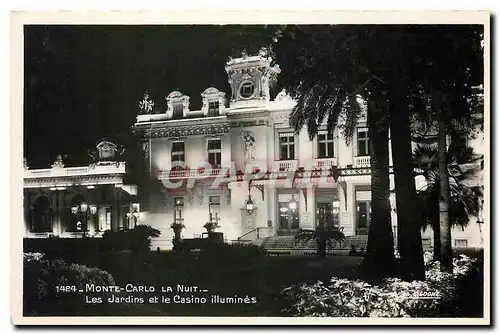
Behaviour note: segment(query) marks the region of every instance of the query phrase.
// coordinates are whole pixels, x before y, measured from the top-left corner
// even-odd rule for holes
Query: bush
[[[23,310],[25,316],[45,315],[70,315],[74,313],[78,314],[88,308],[85,302],[85,298],[78,290],[85,290],[85,284],[91,284],[107,286],[116,284],[113,277],[107,272],[97,268],[90,268],[82,265],[69,263],[62,260],[44,260],[40,254],[25,254],[24,261],[23,302]],[[63,291],[59,288],[68,286],[76,288],[68,292]],[[103,299],[106,294],[102,294]]]
[[[148,225],[138,225],[134,228],[129,230],[123,230],[115,231],[107,230],[103,235],[103,246],[106,251],[118,251],[129,250],[135,252],[142,252],[149,251],[151,246],[151,238],[160,236],[160,231],[155,229]]]
[[[352,280],[333,277],[329,283],[318,282],[313,284],[306,283],[285,288],[282,292],[283,297],[291,307],[284,309],[283,313],[298,316],[366,317],[415,317],[448,316],[456,315],[458,303],[461,295],[460,290],[460,282],[469,275],[474,267],[474,260],[462,254],[453,260],[454,268],[453,274],[440,272],[438,262],[432,262],[432,255],[426,254],[424,258],[426,265],[426,281],[420,281],[406,282],[396,278],[391,278],[383,281],[381,285],[374,286],[359,280]]]

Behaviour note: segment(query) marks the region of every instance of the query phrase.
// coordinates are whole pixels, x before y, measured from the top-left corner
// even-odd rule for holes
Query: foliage
[[[452,225],[464,226],[468,225],[470,216],[477,216],[479,211],[478,204],[478,200],[482,195],[482,191],[480,187],[471,185],[470,181],[475,179],[479,168],[479,164],[475,164],[479,157],[473,153],[472,148],[460,146],[452,142],[447,154],[449,162],[455,162],[448,165],[450,189],[449,219]],[[440,181],[438,168],[437,149],[435,145],[424,145],[420,144],[415,148],[414,155],[414,162],[419,174],[423,176],[426,180],[426,185],[418,191],[424,217],[424,225],[433,227],[439,225],[439,211]]]
[[[203,227],[209,232],[210,232],[220,227],[217,223],[218,222],[213,222],[209,221],[205,223]]]
[[[102,286],[115,285],[113,277],[107,272],[97,268],[90,268],[83,265],[68,263],[60,259],[51,261],[41,258],[40,255],[29,254],[25,254],[24,261],[23,306],[25,315],[65,315],[72,312],[81,311],[87,307],[84,298],[78,290],[85,290],[85,285],[98,285]],[[70,291],[62,290],[61,287],[68,287],[75,288]],[[106,293],[101,295],[106,298]]]
[[[185,225],[179,222],[173,222],[175,223],[171,223],[170,227],[174,230],[181,230],[185,228],[186,228]]]
[[[439,262],[432,262],[432,254],[426,253],[424,258],[426,270],[426,281],[418,281],[406,282],[396,278],[389,278],[383,281],[380,285],[374,286],[362,281],[333,277],[329,283],[318,282],[311,284],[305,283],[288,287],[282,290],[282,294],[291,307],[285,308],[282,312],[288,315],[301,316],[358,317],[430,317],[455,315],[456,309],[456,303],[460,297],[458,289],[460,280],[469,274],[476,261],[462,254],[453,261],[454,270],[452,274],[441,272]]]
[[[106,251],[115,251],[130,250],[134,252],[140,252],[149,251],[151,244],[151,239],[160,236],[160,231],[148,225],[137,225],[135,228],[126,230],[120,230],[116,231],[108,230],[103,234],[103,245]]]
[[[324,238],[327,244],[330,248],[334,248],[335,243],[340,243],[345,241],[345,236],[340,230],[336,229],[327,229],[318,231],[300,228],[298,232],[296,233],[295,238],[295,243],[297,244],[303,242],[307,242],[311,240],[315,240],[318,242],[319,239]]]

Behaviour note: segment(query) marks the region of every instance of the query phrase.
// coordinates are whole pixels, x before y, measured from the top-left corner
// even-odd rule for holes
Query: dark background
[[[24,27],[24,154],[31,168],[49,168],[57,154],[62,153],[67,166],[88,163],[88,150],[93,149],[100,140],[104,138],[130,149],[135,140],[132,136],[131,128],[138,112],[138,102],[147,89],[158,108],[164,109],[166,96],[173,90],[179,90],[190,97],[190,110],[201,109],[201,94],[208,86],[213,86],[226,93],[226,97],[230,100],[230,90],[224,67],[229,56],[238,57],[243,49],[253,54],[269,43],[266,33],[272,27],[258,26],[132,26],[30,25]]]

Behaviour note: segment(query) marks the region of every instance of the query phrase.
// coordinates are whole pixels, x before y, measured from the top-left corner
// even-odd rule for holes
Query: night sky
[[[138,111],[137,103],[147,89],[155,102],[155,108],[164,108],[164,99],[172,90],[179,90],[190,97],[190,110],[198,110],[201,106],[201,94],[208,86],[214,86],[226,93],[226,97],[230,99],[230,91],[224,66],[229,56],[238,57],[244,48],[251,54],[269,43],[263,26],[26,26],[24,30],[25,37],[24,74],[24,154],[31,168],[49,168],[58,152],[64,154],[66,165],[88,164],[87,150],[92,149],[103,137],[127,148],[133,141],[131,129]]]

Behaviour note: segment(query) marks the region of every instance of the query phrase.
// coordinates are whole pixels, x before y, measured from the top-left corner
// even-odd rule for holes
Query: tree
[[[452,257],[450,212],[450,192],[449,185],[446,135],[452,132],[460,132],[469,136],[476,126],[477,121],[476,114],[482,114],[480,99],[481,89],[484,75],[482,42],[483,26],[438,26],[424,29],[424,40],[415,47],[414,55],[416,63],[420,65],[422,73],[415,76],[417,91],[414,98],[420,101],[415,104],[417,113],[421,118],[434,120],[438,125],[438,148],[440,183],[440,253],[442,270],[452,272]]]
[[[452,162],[447,167],[449,178],[450,199],[449,206],[449,221],[451,226],[460,226],[464,227],[468,225],[470,216],[478,216],[479,212],[479,202],[482,197],[482,192],[481,187],[471,183],[476,179],[478,170],[480,169],[479,161],[482,157],[475,154],[471,148],[458,144],[462,141],[457,140],[451,143],[447,152],[447,161]],[[423,228],[431,227],[433,231],[434,244],[433,249],[434,251],[433,256],[435,261],[442,261],[441,254],[440,215],[439,209],[440,187],[441,188],[438,151],[437,144],[430,144],[418,145],[414,152],[414,159],[418,174],[424,177],[426,182],[424,186],[418,190],[418,194],[424,218],[424,224]]]
[[[373,77],[370,73],[355,64],[362,54],[362,46],[371,33],[370,29],[359,26],[290,26],[280,32],[280,38],[274,48],[277,62],[283,69],[280,81],[290,95],[298,101],[291,115],[291,124],[298,133],[305,125],[310,138],[314,138],[321,124],[326,123],[328,131],[332,132],[339,124],[339,119],[343,119],[342,130],[347,144],[352,140],[362,108],[360,100],[365,100],[370,138],[370,148],[372,185],[371,190],[373,203],[367,250],[360,273],[365,279],[374,281],[394,275],[395,263],[389,199],[389,159],[388,136],[389,124],[387,114],[382,110],[387,107],[386,96],[380,93],[372,83]]]

